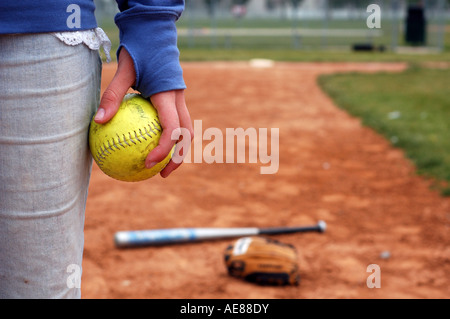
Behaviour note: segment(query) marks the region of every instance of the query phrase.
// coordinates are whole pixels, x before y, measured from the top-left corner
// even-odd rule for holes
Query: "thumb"
[[[135,81],[136,75],[132,58],[124,48],[122,48],[119,57],[119,61],[117,70],[112,80],[106,89],[103,94],[96,114],[94,120],[96,123],[103,124],[109,121],[116,113],[125,95],[128,91]]]

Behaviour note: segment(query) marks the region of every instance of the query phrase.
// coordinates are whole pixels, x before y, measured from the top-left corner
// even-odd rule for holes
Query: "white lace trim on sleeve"
[[[75,45],[84,44],[92,50],[99,50],[101,46],[104,51],[106,57],[106,61],[109,63],[111,60],[110,52],[111,48],[111,42],[106,34],[101,28],[97,27],[98,28],[88,30],[78,31],[56,32],[52,34],[65,43],[65,44],[75,46]]]

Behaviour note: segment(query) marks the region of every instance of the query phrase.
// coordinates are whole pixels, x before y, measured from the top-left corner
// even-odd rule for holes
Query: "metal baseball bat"
[[[319,221],[316,225],[308,226],[286,227],[274,227],[262,228],[250,227],[246,228],[242,227],[238,228],[177,228],[146,230],[124,231],[116,232],[114,237],[115,245],[120,248],[125,247],[151,246],[211,240],[235,237],[259,235],[268,235],[283,234],[303,232],[324,232],[327,224],[323,221]]]

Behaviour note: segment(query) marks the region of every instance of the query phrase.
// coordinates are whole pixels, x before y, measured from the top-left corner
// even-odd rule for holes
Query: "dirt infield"
[[[362,298],[449,298],[450,248],[449,232],[450,218],[450,200],[429,189],[430,183],[414,174],[414,168],[401,151],[390,146],[387,141],[335,106],[316,84],[317,75],[325,73],[356,71],[367,72],[404,70],[404,64],[379,64],[277,63],[271,68],[255,68],[244,62],[230,63],[187,63],[183,65],[188,88],[186,97],[192,120],[202,120],[203,128],[215,127],[225,132],[225,128],[279,128],[279,168],[276,174],[260,175],[261,163],[223,164],[185,163],[166,180],[158,176],[141,183],[118,182],[106,176],[94,165],[87,206],[82,288],[82,298]],[[298,287],[262,287],[227,276],[223,260],[223,251],[232,240],[136,249],[116,249],[112,237],[118,230],[182,227],[259,227],[304,225],[314,224],[319,220],[325,220],[329,228],[325,234],[310,233],[275,236],[281,241],[293,244],[298,250],[301,281]],[[381,288],[367,288],[367,266],[377,263],[381,272]],[[103,85],[104,89],[115,71],[115,65],[104,65]]]

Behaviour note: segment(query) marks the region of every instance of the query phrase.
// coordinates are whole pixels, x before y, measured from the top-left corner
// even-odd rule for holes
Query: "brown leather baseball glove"
[[[298,270],[297,253],[295,247],[290,244],[285,244],[273,239],[258,236],[252,237],[244,237],[239,239],[227,247],[224,254],[225,262],[228,272],[231,276],[241,278],[247,281],[263,285],[298,285],[300,280]]]

